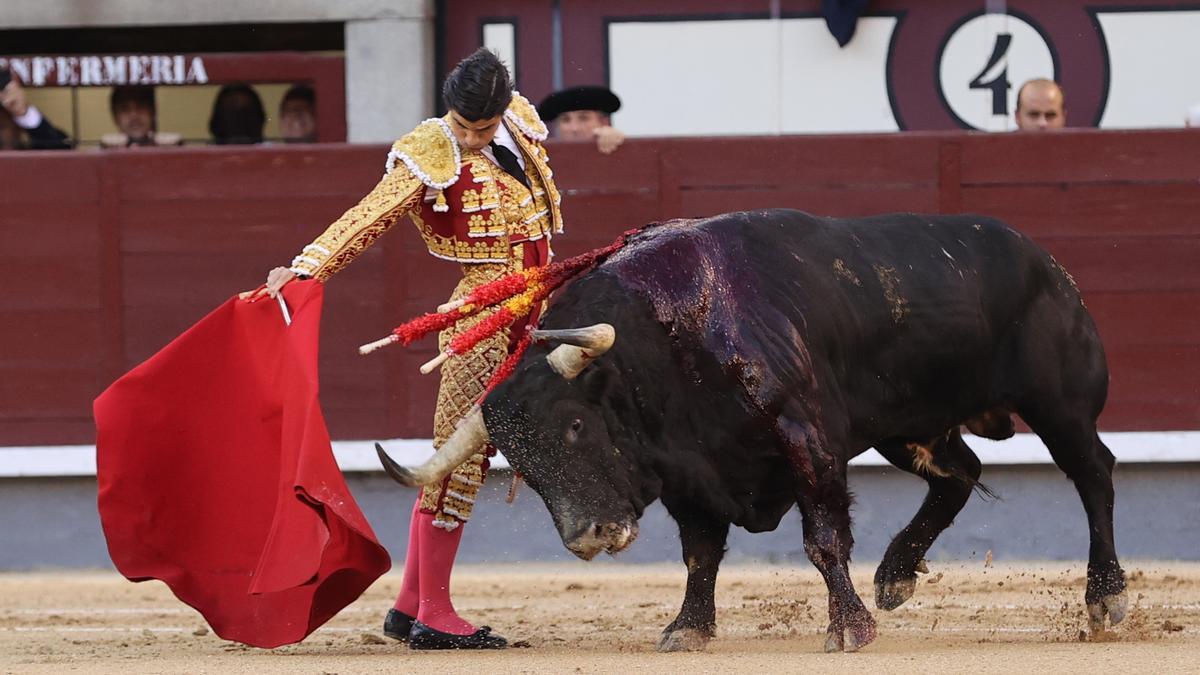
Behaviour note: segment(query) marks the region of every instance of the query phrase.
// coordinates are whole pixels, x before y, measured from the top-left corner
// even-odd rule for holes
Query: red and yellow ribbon
[[[431,333],[451,327],[459,321],[498,304],[499,308],[489,317],[452,339],[444,353],[448,356],[466,353],[479,343],[530,314],[535,306],[547,298],[552,292],[580,274],[594,267],[625,245],[628,238],[641,230],[630,230],[623,233],[610,245],[547,266],[530,268],[510,274],[475,288],[449,311],[425,314],[396,327],[388,337],[360,348],[363,354],[388,344],[399,343],[407,345]],[[528,331],[519,341],[513,352],[490,379],[484,395],[506,378],[515,368],[517,362],[531,342]]]

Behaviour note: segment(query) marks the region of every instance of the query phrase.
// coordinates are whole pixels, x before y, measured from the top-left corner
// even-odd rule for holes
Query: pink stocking
[[[459,635],[468,635],[475,632],[475,627],[458,616],[451,602],[449,589],[452,569],[464,528],[463,523],[450,532],[434,526],[433,514],[417,513],[414,517],[414,527],[418,531],[419,577],[420,604],[417,617],[418,621],[436,630]]]
[[[419,560],[420,540],[418,533],[421,526],[419,509],[421,496],[419,492],[410,517],[410,530],[404,570],[401,588],[394,605],[395,609],[411,617],[416,617],[418,612],[420,583],[419,572]]]

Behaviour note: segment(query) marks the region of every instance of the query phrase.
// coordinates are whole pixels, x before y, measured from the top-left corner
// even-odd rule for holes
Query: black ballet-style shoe
[[[404,642],[409,640],[410,634],[415,618],[393,608],[389,610],[384,621],[383,632],[385,636]]]
[[[499,635],[492,634],[489,626],[483,626],[470,635],[457,635],[436,630],[418,621],[414,621],[410,633],[409,644],[411,649],[428,650],[467,649],[505,649],[508,645],[507,640]]]

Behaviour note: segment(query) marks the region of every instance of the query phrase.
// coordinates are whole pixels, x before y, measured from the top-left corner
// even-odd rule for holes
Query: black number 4
[[[1007,64],[990,80],[984,83],[982,80],[1006,54],[1012,42],[1012,35],[1007,33],[997,34],[992,53],[987,64],[969,84],[969,89],[990,89],[992,94],[992,115],[1008,115],[1007,100],[1007,92],[1011,87],[1007,73]]]

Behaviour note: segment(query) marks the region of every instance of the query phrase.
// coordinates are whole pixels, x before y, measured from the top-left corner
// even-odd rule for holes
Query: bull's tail
[[[965,483],[982,498],[988,501],[998,501],[1002,500],[999,494],[994,491],[984,483],[956,467],[949,472],[951,476]]]

